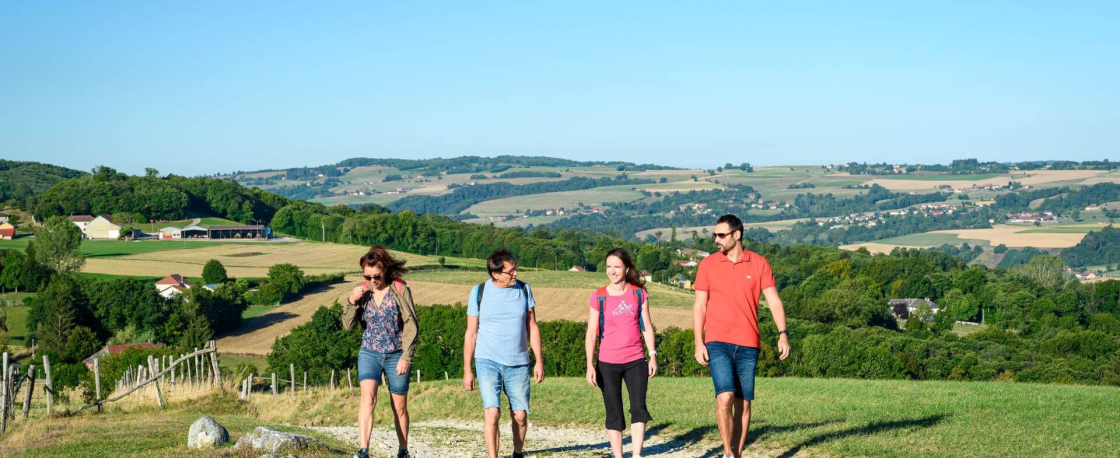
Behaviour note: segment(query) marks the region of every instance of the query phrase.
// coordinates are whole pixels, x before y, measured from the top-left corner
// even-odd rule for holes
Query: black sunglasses
[[[383,274],[378,274],[371,276],[367,275],[363,275],[364,278],[368,281],[374,280],[379,281],[381,281],[383,277]]]
[[[714,233],[714,236],[719,239],[725,238],[732,234],[730,233]]]

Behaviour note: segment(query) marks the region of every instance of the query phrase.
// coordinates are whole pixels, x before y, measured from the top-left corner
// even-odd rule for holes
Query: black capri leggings
[[[631,423],[647,423],[652,420],[646,405],[646,398],[648,378],[648,362],[643,358],[629,363],[617,364],[602,362],[597,362],[597,380],[602,393],[606,410],[606,418],[605,425],[608,430],[622,431],[626,425],[623,413],[623,406],[621,388],[624,379],[629,394]]]

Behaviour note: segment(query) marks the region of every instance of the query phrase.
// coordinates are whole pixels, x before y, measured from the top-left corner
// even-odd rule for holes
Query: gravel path
[[[459,421],[432,421],[413,424],[410,434],[410,454],[415,458],[453,457],[458,458],[480,458],[488,456],[482,439],[480,422],[471,423]],[[526,447],[526,457],[579,458],[590,457],[607,458],[611,456],[604,432],[582,428],[543,427],[530,423]],[[647,438],[642,456],[676,458],[719,457],[721,450],[717,443],[702,442],[684,435],[659,434],[654,430]],[[375,427],[372,433],[370,447],[371,456],[396,457],[397,441],[393,427]],[[310,428],[351,444],[357,449],[359,431],[353,426],[314,427]],[[508,423],[503,422],[501,441],[502,445],[501,456],[509,457],[512,452]],[[762,453],[743,456],[747,458],[770,458],[777,455]],[[630,458],[629,439],[624,437],[624,456]]]

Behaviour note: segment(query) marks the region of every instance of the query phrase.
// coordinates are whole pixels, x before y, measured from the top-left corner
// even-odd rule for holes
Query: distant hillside
[[[1074,267],[1109,265],[1120,261],[1120,230],[1112,226],[1107,226],[1098,232],[1090,232],[1075,246],[1061,250],[1061,256],[1069,266]]]
[[[45,191],[55,184],[59,182],[85,175],[85,172],[53,165],[34,162],[11,161],[0,159],[0,201],[11,199],[22,200]]]
[[[129,176],[107,167],[100,167],[95,173],[59,182],[33,200],[30,210],[40,219],[58,215],[87,214],[111,214],[126,213],[144,217],[136,220],[181,220],[192,214],[213,215],[244,223],[259,222],[267,225],[278,209],[290,203],[289,199],[257,189],[244,187],[235,182],[203,177],[189,178],[170,175],[166,177],[148,176]]]

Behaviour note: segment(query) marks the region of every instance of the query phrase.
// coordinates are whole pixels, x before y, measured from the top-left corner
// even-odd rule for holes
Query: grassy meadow
[[[987,382],[873,381],[834,379],[760,378],[757,383],[748,451],[773,458],[857,456],[892,457],[1115,457],[1120,449],[1120,388]],[[321,425],[353,425],[356,417],[357,389],[339,389],[275,397],[257,392],[250,403],[236,401],[234,392],[174,404],[162,412],[155,407],[111,408],[101,415],[89,413],[30,422],[16,421],[0,444],[0,455],[15,457],[105,457],[256,456],[221,448],[208,452],[190,452],[185,447],[185,430],[200,415],[211,415],[230,430],[233,440],[260,424],[322,438],[329,448],[299,453],[301,457],[333,456],[351,451],[349,446],[302,428]],[[649,424],[650,435],[668,437],[712,451],[703,456],[713,456],[719,436],[714,424],[712,384],[709,378],[654,378],[650,384],[649,409],[655,420]],[[578,378],[547,378],[543,384],[533,386],[531,419],[532,424],[599,431],[604,417],[599,392]],[[477,392],[465,392],[457,380],[414,383],[410,395],[410,413],[414,422],[441,420],[479,421],[481,407]],[[375,424],[387,428],[393,423],[387,402],[378,402]],[[527,455],[550,456],[552,452],[535,450],[530,427]],[[481,440],[480,433],[468,432],[463,437]]]

